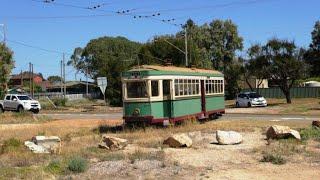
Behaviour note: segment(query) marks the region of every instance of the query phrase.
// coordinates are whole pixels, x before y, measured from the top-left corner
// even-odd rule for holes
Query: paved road
[[[320,116],[313,116],[293,115],[273,115],[253,114],[224,114],[221,119],[226,120],[268,120],[272,121],[285,120],[319,120]],[[110,119],[114,120],[123,118],[122,117],[122,113],[110,113],[106,114],[98,113],[94,114],[90,113],[43,113],[37,115],[39,116],[43,115],[48,116],[54,119],[65,119],[63,120],[72,119],[97,119],[106,120]]]

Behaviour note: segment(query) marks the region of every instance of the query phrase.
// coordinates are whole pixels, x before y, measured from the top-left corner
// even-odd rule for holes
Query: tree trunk
[[[253,88],[250,83],[248,79],[248,78],[245,77],[245,81],[249,87],[252,92],[253,90]]]
[[[291,99],[290,90],[286,91],[284,93],[286,97],[287,104],[291,104],[292,103]]]

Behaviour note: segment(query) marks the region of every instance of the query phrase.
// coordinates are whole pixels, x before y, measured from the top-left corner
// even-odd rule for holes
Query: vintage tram
[[[210,70],[193,68],[186,68],[170,66],[143,65],[135,67],[128,71],[122,73],[123,105],[123,117],[126,124],[140,123],[167,125],[193,118],[201,119],[212,118],[221,115],[225,113],[224,88],[224,77],[222,73],[214,70]]]

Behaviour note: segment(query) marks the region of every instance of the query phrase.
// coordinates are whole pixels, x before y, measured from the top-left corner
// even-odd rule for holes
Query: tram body
[[[224,78],[223,74],[217,71],[192,68],[185,68],[170,66],[164,66],[145,65],[136,67],[122,74],[123,106],[123,118],[126,124],[137,123],[142,123],[166,125],[173,123],[180,122],[191,118],[204,119],[213,116],[220,115],[225,113],[224,89]]]

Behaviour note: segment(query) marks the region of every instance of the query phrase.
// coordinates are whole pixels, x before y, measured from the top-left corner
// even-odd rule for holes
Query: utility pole
[[[5,46],[6,44],[6,25],[4,24],[0,24],[1,27],[2,25],[3,31],[3,42]]]
[[[32,95],[32,86],[31,73],[31,62],[29,62],[29,74],[28,72],[29,76],[29,93],[31,97]]]
[[[63,62],[61,59],[60,64],[60,82],[61,96],[63,93],[63,69],[62,71],[63,67]]]
[[[188,67],[188,46],[187,31],[187,24],[185,27],[185,66]]]
[[[64,87],[64,98],[66,98],[66,78],[65,75],[66,77],[65,70],[65,55],[63,52],[63,73]]]
[[[32,98],[34,98],[34,68],[32,63],[31,65],[31,69],[32,73],[31,71],[32,75],[31,73],[32,79]]]
[[[23,71],[21,69],[21,89],[23,89]]]
[[[86,74],[86,95],[88,99],[89,93],[88,80],[88,67],[87,65]]]

